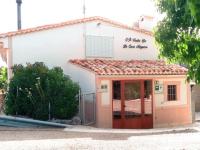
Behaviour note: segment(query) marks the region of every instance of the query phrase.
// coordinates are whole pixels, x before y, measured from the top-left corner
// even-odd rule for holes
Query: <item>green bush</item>
[[[0,70],[0,89],[4,92],[7,88],[7,68],[5,67],[1,67]]]
[[[63,70],[59,67],[55,67],[52,69],[50,69],[41,62],[37,62],[33,64],[27,64],[26,66],[20,65],[14,65],[13,70],[14,75],[9,84],[9,89],[6,98],[6,102],[5,113],[11,115],[19,115],[26,116],[37,119],[45,120],[49,120],[49,109],[51,118],[64,119],[68,119],[72,117],[77,113],[78,109],[78,104],[77,95],[79,90],[79,86],[71,80],[68,76],[64,75]],[[50,104],[50,109],[48,108]]]

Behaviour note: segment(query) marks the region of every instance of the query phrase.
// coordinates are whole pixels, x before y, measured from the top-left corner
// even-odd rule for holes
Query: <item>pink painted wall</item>
[[[99,91],[102,80],[98,78],[96,78],[96,85],[97,89],[96,94],[96,127],[107,128],[112,128],[112,94],[110,94],[108,95],[108,99],[109,101],[107,105],[105,104],[103,104],[103,102],[105,98],[105,97],[101,91]],[[108,81],[109,86],[108,84],[110,90],[108,92],[112,91],[111,80],[108,80]]]
[[[97,107],[96,118],[96,125],[97,127],[108,128],[112,128],[112,80],[136,80],[138,79],[153,80],[153,88],[154,86],[154,82],[159,80],[160,82],[164,84],[163,86],[164,88],[166,83],[177,83],[178,81],[179,85],[180,89],[179,88],[180,95],[177,101],[165,101],[165,87],[164,89],[163,93],[159,94],[156,94],[153,90],[153,126],[156,127],[167,127],[171,126],[188,124],[192,123],[191,112],[191,104],[190,87],[188,83],[185,81],[186,77],[184,76],[163,76],[159,77],[153,76],[131,76],[133,77],[127,76],[123,76],[125,77],[96,77],[97,96],[96,109]],[[105,98],[105,96],[101,96],[106,92],[102,92],[99,90],[101,85],[102,80],[103,81],[108,81],[108,86],[109,88],[107,92],[109,91],[108,97],[109,101],[106,106],[102,104],[102,98]]]
[[[155,116],[154,119],[154,127],[165,127],[172,126],[183,125],[192,123],[192,119],[191,104],[191,95],[190,86],[187,82],[186,85],[186,91],[182,91],[184,90],[183,85],[180,84],[180,93],[179,97],[184,94],[182,93],[184,92],[186,93],[186,97],[182,97],[182,102],[183,101],[185,100],[186,103],[180,102],[178,102],[181,101],[180,97],[177,101],[174,102],[172,101],[173,104],[169,105],[170,104],[166,105],[162,106],[162,105],[154,107]],[[171,102],[167,102],[165,103],[169,103]]]
[[[178,107],[179,106],[173,107],[157,108],[155,110],[155,118],[154,127],[163,127],[174,126],[187,124],[191,123],[190,110],[190,109],[187,104],[186,106],[182,106]]]

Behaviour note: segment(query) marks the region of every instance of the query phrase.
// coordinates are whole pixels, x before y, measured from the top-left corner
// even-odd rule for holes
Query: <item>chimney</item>
[[[18,30],[21,30],[21,8],[22,0],[16,0],[17,6],[17,20]]]
[[[155,23],[154,18],[155,17],[145,15],[141,15],[143,16],[140,16],[140,18],[138,22],[139,24],[139,28],[145,30],[151,31],[153,28]]]

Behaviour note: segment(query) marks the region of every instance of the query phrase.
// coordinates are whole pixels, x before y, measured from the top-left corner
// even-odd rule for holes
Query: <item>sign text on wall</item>
[[[137,48],[141,49],[148,48],[145,44],[147,42],[146,39],[142,39],[129,37],[126,37],[125,40],[125,45],[124,43],[123,48]]]

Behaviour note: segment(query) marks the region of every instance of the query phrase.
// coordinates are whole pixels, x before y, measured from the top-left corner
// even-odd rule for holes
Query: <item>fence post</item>
[[[15,114],[17,117],[18,113],[16,109],[16,98],[15,101],[15,108],[16,112],[15,113],[17,114]],[[17,85],[17,99],[19,95],[18,87]]]
[[[94,117],[93,115],[94,119],[93,117],[95,123],[96,121],[96,96],[94,92],[93,97],[93,107]]]
[[[51,113],[50,115],[51,111],[51,105],[49,101],[48,109],[49,107],[49,112],[48,117],[50,121],[51,118]]]
[[[85,95],[83,93],[82,98],[82,114],[83,120],[83,124],[85,124]]]
[[[81,119],[81,91],[79,89],[78,100],[79,101],[78,104],[79,102],[78,107],[79,107],[78,114]]]

